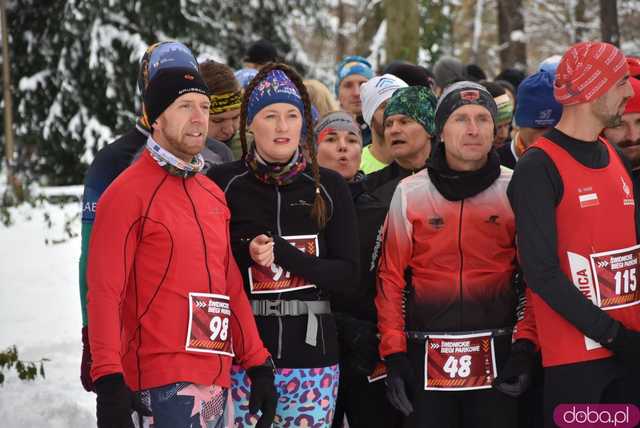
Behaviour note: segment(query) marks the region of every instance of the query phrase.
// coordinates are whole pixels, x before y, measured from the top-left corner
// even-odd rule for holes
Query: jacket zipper
[[[282,237],[282,232],[280,215],[281,211],[281,195],[278,186],[274,185],[275,190],[277,198],[276,217],[276,226],[278,235]],[[283,326],[282,317],[278,315],[278,336],[277,359],[282,359],[283,337]],[[281,293],[278,293],[278,300],[281,300]]]
[[[460,299],[460,306],[459,315],[460,313],[459,322],[459,329],[462,330],[463,326],[463,308],[464,304],[463,289],[463,285],[462,281],[463,277],[463,264],[464,260],[462,248],[462,225],[463,213],[464,199],[460,203],[460,212],[459,227],[458,242],[458,246],[460,257],[459,281]]]

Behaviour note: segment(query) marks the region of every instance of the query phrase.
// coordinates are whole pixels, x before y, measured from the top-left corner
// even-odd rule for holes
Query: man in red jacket
[[[537,140],[517,163],[508,192],[516,217],[519,254],[525,280],[532,291],[532,303],[545,374],[544,400],[545,425],[553,426],[554,409],[562,403],[638,403],[637,369],[640,358],[640,298],[637,285],[637,272],[640,259],[635,197],[629,165],[616,147],[599,138],[603,128],[618,126],[627,101],[633,95],[626,61],[622,53],[613,45],[597,42],[584,42],[572,46],[564,55],[558,67],[554,88],[555,99],[564,106],[559,123]]]
[[[493,387],[493,381],[501,372],[511,347],[513,327],[516,321],[517,291],[513,280],[516,273],[515,220],[505,192],[513,172],[501,166],[497,152],[492,148],[497,110],[494,99],[486,89],[474,82],[462,81],[448,86],[439,99],[435,113],[434,135],[438,136],[425,169],[401,181],[394,193],[385,224],[383,250],[378,272],[379,284],[375,300],[380,336],[380,352],[388,369],[386,381],[388,398],[395,407],[406,415],[403,427],[477,427],[510,428],[516,426],[516,400]]]
[[[144,94],[144,105],[152,130],[143,155],[110,185],[99,201],[91,239],[88,267],[89,292],[88,297],[89,335],[93,360],[91,374],[97,394],[97,427],[132,427],[131,409],[135,402],[137,410],[152,414],[155,427],[200,426],[230,427],[229,400],[230,367],[233,356],[246,369],[252,381],[250,408],[252,412],[263,411],[258,426],[269,427],[274,417],[277,396],[273,383],[273,363],[258,335],[252,312],[242,286],[242,280],[230,249],[228,225],[230,216],[222,191],[199,172],[204,164],[200,154],[206,139],[210,105],[207,87],[199,73],[192,68],[177,68],[159,70]]]

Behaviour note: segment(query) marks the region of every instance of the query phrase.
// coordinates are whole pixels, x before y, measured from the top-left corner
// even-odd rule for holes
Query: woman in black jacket
[[[317,165],[308,94],[297,73],[283,64],[271,64],[261,70],[246,89],[242,105],[240,134],[243,150],[242,160],[214,168],[207,174],[224,190],[232,215],[230,228],[233,252],[244,277],[246,291],[251,301],[261,338],[275,359],[276,383],[280,397],[274,426],[300,426],[329,427],[332,421],[338,384],[338,351],[335,322],[332,315],[329,300],[348,294],[356,287],[359,269],[358,241],[355,213],[348,187],[340,175]],[[249,389],[247,375],[238,368],[234,371],[232,391],[235,407],[235,422],[238,427],[253,426],[257,417],[250,413],[247,397]],[[305,159],[300,141],[305,135],[311,166]],[[255,141],[248,148],[246,136],[247,126]]]

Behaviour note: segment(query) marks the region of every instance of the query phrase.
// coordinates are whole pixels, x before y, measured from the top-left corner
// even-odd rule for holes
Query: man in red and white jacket
[[[640,402],[637,375],[640,356],[640,296],[637,285],[637,273],[639,260],[636,199],[628,162],[617,148],[599,137],[604,128],[619,125],[627,100],[633,95],[626,61],[622,53],[613,45],[597,42],[584,42],[572,46],[564,55],[558,67],[554,87],[554,98],[564,106],[560,122],[536,141],[517,164],[508,192],[516,217],[519,253],[525,280],[532,293],[531,301],[545,374],[544,401],[545,424],[552,427],[554,408],[562,403],[636,403]]]
[[[93,360],[91,372],[97,394],[98,427],[130,427],[132,406],[143,413],[152,414],[155,427],[191,426],[190,422],[199,420],[199,426],[230,426],[228,403],[231,364],[233,356],[246,369],[252,381],[250,409],[254,412],[260,409],[263,415],[257,426],[269,427],[274,417],[277,395],[273,383],[273,363],[258,334],[252,312],[243,289],[242,279],[230,250],[229,229],[230,214],[223,193],[215,184],[199,173],[204,163],[200,155],[207,133],[209,110],[208,88],[195,67],[161,70],[150,83],[144,96],[145,113],[153,130],[143,155],[110,185],[99,201],[91,240],[88,267],[89,292],[88,296],[89,334]]]
[[[515,219],[505,192],[513,171],[501,166],[497,152],[492,148],[497,108],[492,96],[477,83],[463,81],[452,84],[442,94],[435,112],[436,135],[440,136],[427,163],[427,168],[401,181],[393,196],[384,230],[384,246],[379,268],[379,283],[375,301],[380,335],[380,353],[388,367],[387,394],[392,404],[406,415],[404,427],[442,426],[511,428],[517,424],[516,400],[493,387],[494,380],[499,376],[510,351],[513,327],[516,322],[517,292],[514,281],[517,271],[515,239]]]

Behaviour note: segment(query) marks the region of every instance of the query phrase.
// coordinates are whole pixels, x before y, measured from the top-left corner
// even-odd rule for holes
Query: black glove
[[[525,339],[521,339],[513,343],[508,360],[499,372],[498,377],[494,380],[493,385],[496,389],[509,396],[516,398],[523,394],[531,385],[533,370],[536,359],[535,345],[530,341]]]
[[[398,410],[407,416],[413,412],[413,406],[411,401],[413,397],[413,392],[416,388],[416,377],[406,353],[396,353],[386,356],[385,361],[388,371],[385,381],[388,401]]]
[[[98,428],[134,428],[131,414],[134,410],[145,416],[151,416],[151,412],[142,404],[137,396],[129,390],[125,383],[121,373],[116,373],[101,377],[94,382],[94,387],[97,394],[97,424]]]
[[[635,369],[640,358],[640,333],[626,328],[622,324],[618,324],[617,330],[609,343],[602,343],[605,347],[614,352],[615,356],[624,364],[630,368]]]
[[[246,371],[251,381],[251,385],[249,405],[249,412],[255,414],[260,410],[263,412],[255,427],[258,428],[267,428],[271,426],[275,417],[278,398],[278,394],[274,385],[275,367],[270,356],[263,365],[251,367]]]
[[[88,392],[93,391],[94,387],[90,374],[91,367],[92,361],[90,352],[90,348],[88,336],[88,329],[86,325],[82,329],[82,342],[83,346],[81,364],[81,369],[80,378],[84,389]]]
[[[374,323],[357,319],[349,315],[342,313],[336,313],[335,315],[338,332],[340,348],[342,353],[342,358],[347,367],[359,374],[364,375],[369,375],[380,360],[378,352],[379,340],[377,336],[377,329]]]

